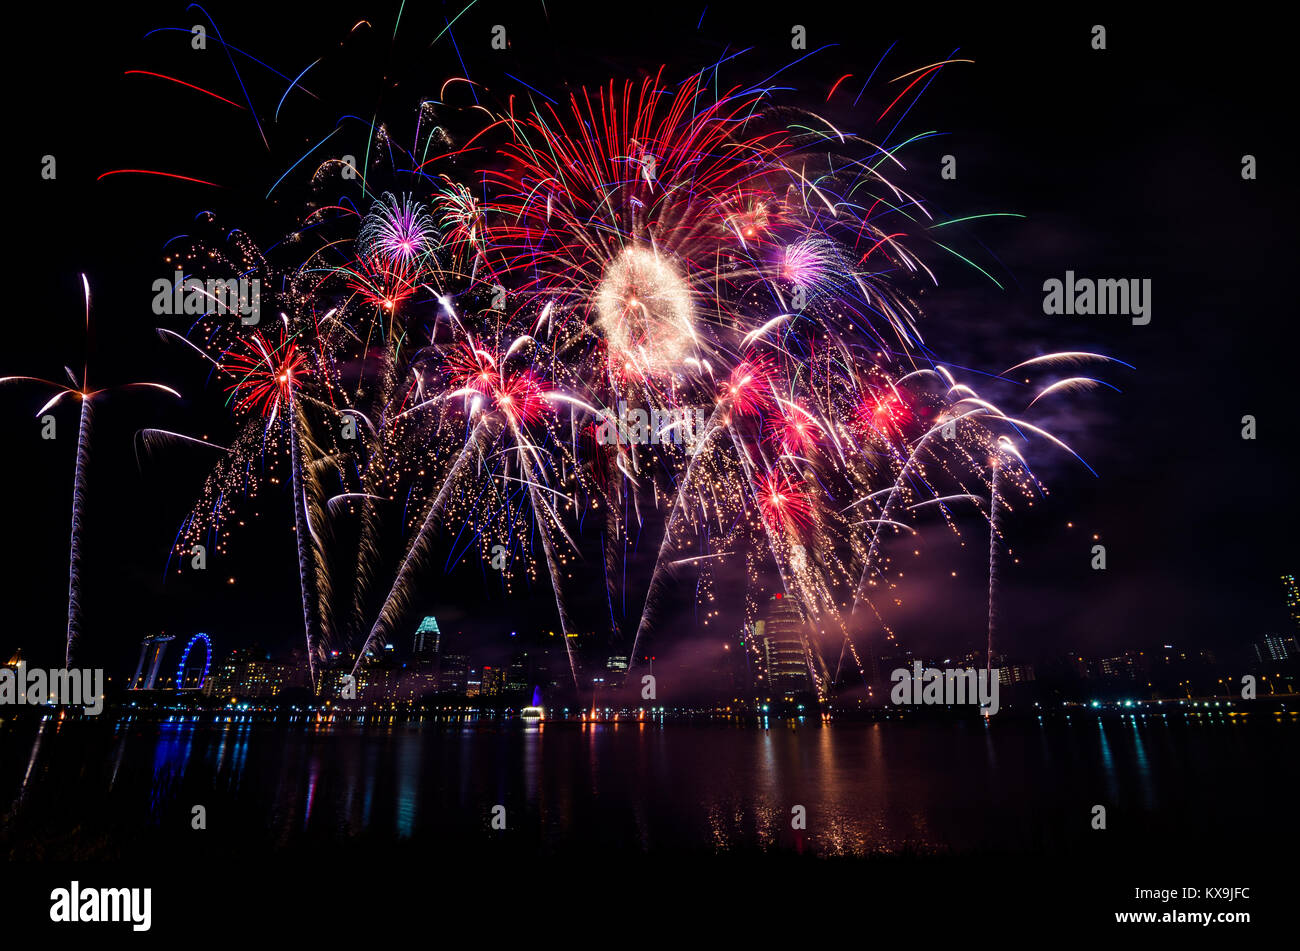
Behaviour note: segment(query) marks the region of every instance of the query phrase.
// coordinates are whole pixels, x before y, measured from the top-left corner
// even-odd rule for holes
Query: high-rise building
[[[606,683],[612,686],[620,686],[625,682],[629,666],[629,657],[625,655],[614,655],[607,658],[605,679]]]
[[[1136,680],[1138,675],[1138,653],[1130,650],[1121,655],[1101,659],[1100,668],[1103,676],[1110,677],[1124,678]]]
[[[532,684],[532,659],[527,652],[519,652],[512,660],[506,672],[506,680],[505,689],[512,694],[529,692]]]
[[[432,616],[426,616],[417,628],[414,636],[413,653],[417,663],[435,663],[439,655],[441,638],[440,631],[436,619]]]
[[[237,689],[237,684],[241,682],[246,664],[254,657],[253,653],[246,648],[235,648],[222,660],[215,663],[204,687],[204,692],[211,696],[234,695]]]
[[[287,662],[273,660],[261,651],[245,648],[235,648],[221,662],[214,663],[202,689],[205,694],[216,697],[233,696],[244,698],[272,698],[278,696],[287,685],[291,668]]]
[[[998,666],[999,684],[1006,685],[1035,681],[1035,675],[1033,667],[1028,665],[1004,665]]]
[[[804,622],[795,603],[778,591],[769,602],[763,618],[755,623],[754,636],[760,652],[760,665],[766,690],[789,697],[812,689],[812,684],[805,641]]]
[[[290,668],[288,664],[267,659],[263,659],[249,663],[242,686],[245,695],[260,697],[275,697],[279,695],[287,682]]]
[[[1286,596],[1286,601],[1289,615],[1295,629],[1300,630],[1300,587],[1297,583],[1296,577],[1292,574],[1284,574],[1282,580]]]
[[[1290,658],[1291,652],[1288,648],[1294,644],[1295,639],[1277,635],[1265,635],[1261,643],[1255,645],[1255,652],[1257,657],[1261,662],[1268,661],[1285,661]]]
[[[366,652],[357,671],[355,687],[358,699],[374,702],[393,699],[402,674],[402,667],[398,660],[398,650],[393,643],[385,643],[382,647]]]
[[[439,689],[439,681],[433,667],[426,665],[418,665],[402,669],[393,687],[389,700],[417,701],[425,699],[437,693]]]
[[[467,688],[468,672],[468,659],[464,654],[443,654],[440,676],[440,686],[442,691],[454,693],[465,693]]]
[[[357,699],[374,702],[396,699],[403,672],[400,668],[387,664],[374,664],[368,666],[364,666],[359,670],[356,683]]]

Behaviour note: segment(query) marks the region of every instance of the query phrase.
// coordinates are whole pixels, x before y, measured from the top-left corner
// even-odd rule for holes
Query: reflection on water
[[[191,808],[200,803],[232,847],[280,847],[306,837],[465,840],[488,835],[493,806],[506,806],[509,834],[537,848],[583,845],[638,850],[673,848],[777,848],[828,855],[971,850],[1070,850],[1089,835],[1091,807],[1100,802],[1128,828],[1157,840],[1206,833],[1195,818],[1205,809],[1241,813],[1219,828],[1223,835],[1250,835],[1249,826],[1286,812],[1284,792],[1297,778],[1293,749],[1299,726],[1131,717],[1119,720],[1025,720],[744,727],[676,724],[388,724],[376,726],[228,721],[29,722],[0,728],[0,795],[12,837],[38,834],[98,835],[109,842],[151,830],[164,837],[189,826]],[[792,828],[792,811],[802,806],[807,829]]]
[[[1103,719],[1097,719],[1099,747],[1106,783],[1106,791],[1110,801],[1114,801],[1118,794],[1118,788],[1115,776],[1115,768],[1110,746],[1106,736],[1106,725]]]

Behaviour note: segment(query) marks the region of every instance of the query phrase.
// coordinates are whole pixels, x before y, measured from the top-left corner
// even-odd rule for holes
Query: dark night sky
[[[1291,229],[1297,194],[1281,94],[1291,86],[1282,35],[1251,17],[1159,22],[1061,9],[1013,22],[874,12],[809,15],[807,5],[628,5],[626,22],[565,3],[477,4],[453,29],[470,76],[496,91],[520,91],[505,72],[545,91],[668,67],[674,81],[732,51],[750,49],[730,67],[734,82],[758,80],[798,57],[788,46],[792,21],[808,27],[810,49],[837,43],[781,74],[790,100],[873,139],[875,119],[899,87],[886,80],[952,54],[976,60],[944,69],[896,133],[944,132],[905,150],[906,185],[948,216],[1014,211],[1027,218],[983,219],[950,236],[1005,286],[1001,290],[958,261],[930,255],[941,283],[922,297],[926,342],[951,363],[992,373],[1046,350],[1100,350],[1136,366],[1104,374],[1123,391],[1077,394],[1049,422],[1097,471],[1099,478],[1038,442],[1029,458],[1052,489],[1049,501],[1010,515],[1006,531],[1022,562],[1004,569],[1001,641],[1014,656],[1171,642],[1227,648],[1285,628],[1280,573],[1297,570],[1291,379],[1296,340]],[[180,2],[78,13],[76,26],[29,12],[10,31],[24,47],[48,51],[9,82],[17,169],[12,179],[11,303],[0,353],[0,373],[58,377],[84,355],[79,271],[89,274],[94,300],[91,381],[163,380],[185,393],[181,404],[146,394],[114,396],[97,407],[85,533],[85,662],[130,660],[143,632],[210,630],[219,644],[296,645],[302,631],[289,521],[258,526],[243,543],[235,586],[217,569],[205,583],[161,581],[166,550],[206,471],[203,457],[180,449],[136,466],[132,434],[143,425],[228,435],[231,423],[196,362],[157,341],[150,283],[168,272],[160,249],[206,208],[269,244],[292,224],[295,202],[272,206],[262,198],[288,165],[345,113],[408,122],[412,104],[461,71],[451,48],[427,44],[462,4],[408,3],[395,45],[389,39],[398,3],[211,5],[226,39],[292,76],[327,53],[306,84],[323,102],[291,94],[278,125],[269,120],[286,83],[252,67],[242,70],[274,148],[265,149],[249,114],[179,86],[122,72],[135,68],[173,75],[243,101],[220,46],[193,52],[179,32],[143,37],[154,28],[202,22]],[[75,407],[59,408],[60,439],[44,443],[32,415],[45,398],[33,387],[0,391],[6,429],[0,532],[8,557],[0,588],[9,621],[0,631],[0,653],[17,643],[48,664],[62,655]],[[981,642],[984,626],[986,534],[971,522],[965,550],[936,528],[888,616],[904,643],[922,651],[964,650]],[[550,594],[503,604],[475,568],[429,579],[427,601],[448,627],[494,636],[519,625],[554,626]],[[1120,317],[1044,317],[1041,283],[1070,269],[1080,276],[1152,279],[1153,321],[1141,328]],[[162,179],[95,176],[111,168],[167,169],[226,184],[222,190]],[[897,45],[855,110],[842,90],[829,105],[825,93],[846,72],[853,92],[893,42]],[[491,24],[506,24],[513,47],[503,54],[487,48]],[[1093,532],[1108,546],[1108,571],[1088,567]],[[1108,50],[1089,49],[1092,23],[1108,26]],[[1259,181],[1240,179],[1242,154],[1258,156]],[[958,157],[957,181],[939,180],[940,156]],[[39,180],[39,158],[57,156],[58,180]],[[1259,439],[1240,439],[1242,414],[1259,418]],[[338,46],[361,18],[374,24]]]

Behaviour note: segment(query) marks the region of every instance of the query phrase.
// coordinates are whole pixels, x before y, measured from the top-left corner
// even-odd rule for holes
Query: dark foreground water
[[[445,848],[510,846],[529,853],[568,852],[758,851],[836,856],[994,853],[1064,855],[1122,843],[1127,851],[1226,853],[1298,840],[1296,718],[1139,718],[1021,720],[779,726],[766,729],[721,725],[452,724],[328,725],[252,722],[12,722],[0,728],[0,852],[15,860],[142,859],[165,856],[248,857],[359,842],[396,850],[412,842]],[[1095,804],[1107,809],[1105,833],[1090,827]],[[206,809],[206,831],[191,828],[194,806]],[[491,828],[493,806],[505,806],[505,830]],[[795,805],[806,811],[806,830],[791,828]]]

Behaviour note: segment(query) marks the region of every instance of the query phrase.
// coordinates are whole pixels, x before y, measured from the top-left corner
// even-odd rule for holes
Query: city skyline
[[[1237,649],[1225,665],[1213,651],[1162,644],[1157,650],[1130,648],[1112,656],[1085,656],[1067,651],[1039,655],[1034,662],[1011,663],[1004,652],[990,657],[976,649],[957,656],[917,656],[903,645],[869,658],[871,677],[860,684],[837,678],[830,698],[821,705],[813,690],[813,661],[800,632],[806,626],[787,596],[773,595],[762,617],[731,640],[723,640],[704,680],[693,669],[677,681],[692,684],[672,699],[679,704],[713,703],[716,710],[764,710],[775,701],[788,711],[807,715],[883,708],[887,672],[893,667],[993,664],[1004,687],[1038,681],[1035,668],[1044,671],[1058,702],[1122,693],[1130,699],[1171,699],[1212,694],[1221,689],[1231,697],[1232,670],[1248,670],[1263,677],[1266,694],[1294,693],[1300,664],[1299,623],[1295,633],[1270,634]],[[534,638],[511,630],[507,643],[492,644],[473,634],[442,632],[434,615],[423,617],[403,646],[391,642],[370,653],[360,670],[354,699],[359,705],[379,701],[490,700],[522,707],[541,696],[560,697],[580,708],[585,700],[636,707],[636,684],[625,685],[630,657],[598,649],[595,636],[577,634],[581,682],[575,691],[563,678],[570,652],[557,646],[553,630]],[[255,647],[216,651],[208,634],[199,632],[168,654],[175,636],[164,633],[144,637],[135,671],[126,682],[126,690],[191,692],[231,700],[275,700],[289,693],[296,699],[342,700],[351,665],[344,658],[331,665],[314,692],[302,653],[279,654]],[[1281,575],[1287,607],[1293,607],[1294,577]],[[200,664],[191,650],[201,638],[206,654]],[[24,659],[19,648],[4,666],[15,669]],[[671,655],[660,662],[660,674],[675,667]],[[699,662],[676,659],[678,673]],[[176,656],[181,656],[175,673],[167,673]]]

